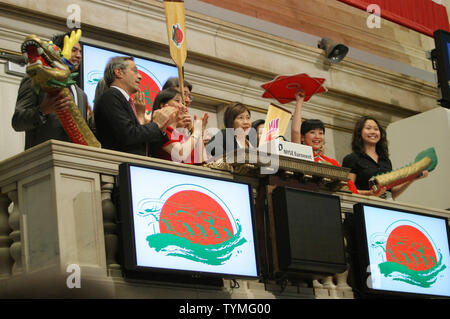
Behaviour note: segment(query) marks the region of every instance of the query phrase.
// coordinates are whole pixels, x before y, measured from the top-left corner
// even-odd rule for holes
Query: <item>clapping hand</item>
[[[177,127],[178,128],[186,128],[187,130],[191,130],[193,126],[193,123],[192,118],[188,112],[180,111],[178,116]]]
[[[149,123],[151,120],[151,115],[147,113],[146,108],[146,102],[145,95],[141,92],[139,91],[135,93],[133,101],[134,101],[135,106],[137,115],[140,123],[143,124]]]
[[[194,121],[193,130],[194,134],[204,135],[203,134],[203,133],[206,129],[209,117],[209,113],[204,113],[202,117],[198,120],[196,115],[194,115]]]
[[[161,131],[164,132],[166,131],[168,125],[174,122],[178,116],[179,108],[172,106],[166,106],[153,112],[152,121],[157,124]]]

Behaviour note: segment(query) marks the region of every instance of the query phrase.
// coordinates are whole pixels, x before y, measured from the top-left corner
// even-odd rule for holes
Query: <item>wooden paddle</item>
[[[185,62],[187,54],[185,24],[185,17],[184,0],[164,0],[167,30],[171,57],[172,59],[178,67],[179,81],[180,92],[182,97],[183,105],[185,102],[183,72],[183,66]]]

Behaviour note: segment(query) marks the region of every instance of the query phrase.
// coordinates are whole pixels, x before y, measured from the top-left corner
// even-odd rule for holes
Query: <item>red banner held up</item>
[[[445,30],[450,32],[450,27],[446,7],[431,0],[337,0],[366,11],[369,5],[374,4],[379,6],[381,10],[381,17],[409,28],[426,35],[433,37],[433,31],[440,29]]]

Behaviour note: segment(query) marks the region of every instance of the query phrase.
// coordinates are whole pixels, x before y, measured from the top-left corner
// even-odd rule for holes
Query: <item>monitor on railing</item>
[[[136,277],[155,278],[156,274],[166,273],[198,277],[233,278],[255,278],[259,275],[256,249],[251,186],[245,183],[153,167],[123,163],[119,169],[119,190],[122,230],[123,252],[125,275]]]
[[[355,278],[358,284],[357,290],[363,297],[384,296],[417,296],[424,297],[429,296],[450,297],[450,267],[449,234],[448,222],[446,218],[390,208],[359,203],[354,206],[355,219],[354,230],[357,252],[356,250],[354,256],[357,266]]]
[[[82,43],[83,56],[81,74],[82,72],[81,86],[88,97],[88,101],[93,108],[94,106],[95,91],[98,83],[103,77],[104,71],[107,64],[112,57],[119,56],[129,56],[133,57],[138,69],[139,73],[142,77],[140,84],[140,91],[144,93],[146,101],[146,111],[151,112],[154,100],[156,96],[160,91],[169,77],[178,77],[178,69],[174,64],[170,64],[130,54],[96,46],[86,43]]]

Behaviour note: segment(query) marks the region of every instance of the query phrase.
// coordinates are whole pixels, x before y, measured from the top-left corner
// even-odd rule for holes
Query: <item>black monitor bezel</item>
[[[134,54],[128,53],[130,52],[115,49],[104,46],[98,45],[88,41],[79,41],[82,52],[82,61],[78,71],[79,73],[79,84],[80,88],[84,90],[84,66],[85,56],[84,45],[88,45],[88,46],[116,53],[121,56],[127,56],[144,60],[148,61],[162,64],[173,67],[177,69],[179,68],[176,64],[163,61]],[[184,65],[181,70],[184,77]]]
[[[439,87],[441,91],[442,97],[440,101],[442,106],[450,109],[450,54],[448,44],[450,44],[450,32],[442,30],[437,30],[433,33],[435,44],[435,56],[437,67],[437,75]]]
[[[433,298],[450,299],[448,296],[407,292],[394,291],[390,290],[374,289],[367,286],[366,281],[370,273],[366,271],[370,263],[367,238],[367,232],[364,215],[364,206],[389,210],[404,213],[423,216],[433,218],[444,220],[445,222],[447,233],[447,239],[450,247],[450,229],[448,219],[444,217],[409,210],[374,204],[356,203],[353,207],[354,222],[353,223],[353,231],[356,251],[353,253],[355,272],[356,293],[364,298],[423,298],[429,299]]]

